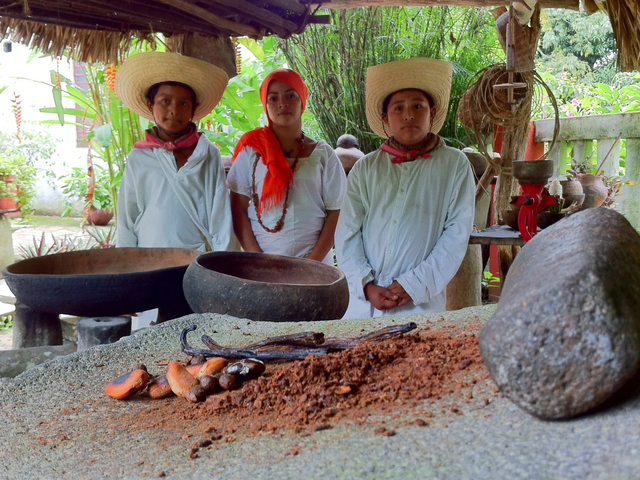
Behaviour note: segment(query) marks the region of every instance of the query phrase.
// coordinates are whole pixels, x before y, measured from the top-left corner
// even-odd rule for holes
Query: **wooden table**
[[[522,246],[526,244],[526,241],[520,236],[520,232],[507,225],[494,225],[476,233],[471,233],[469,244],[492,245],[509,245]]]

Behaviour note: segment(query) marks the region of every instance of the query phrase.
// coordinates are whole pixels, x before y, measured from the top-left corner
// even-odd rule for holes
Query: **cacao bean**
[[[135,393],[143,389],[147,384],[149,380],[148,372],[138,369],[120,376],[115,379],[105,387],[105,393],[112,398],[121,400],[129,397]]]
[[[169,362],[166,377],[172,391],[178,396],[184,398],[189,390],[193,387],[199,384],[198,380],[188,371],[188,369],[178,362]]]

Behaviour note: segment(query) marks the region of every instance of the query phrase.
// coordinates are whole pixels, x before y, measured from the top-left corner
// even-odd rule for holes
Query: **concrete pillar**
[[[56,345],[62,345],[63,341],[62,330],[59,318],[59,315],[46,313],[35,310],[17,301],[13,321],[13,349],[29,347]]]
[[[95,317],[83,318],[76,323],[78,340],[77,346],[79,352],[97,345],[114,343],[123,337],[131,334],[131,318],[127,316],[114,316],[110,317]]]
[[[5,215],[0,215],[0,273],[6,267],[14,263],[15,262],[12,238],[11,225],[9,220]]]

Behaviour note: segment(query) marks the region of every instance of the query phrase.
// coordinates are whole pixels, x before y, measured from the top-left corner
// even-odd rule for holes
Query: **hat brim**
[[[157,83],[168,82],[179,82],[190,86],[196,95],[197,104],[192,121],[198,121],[210,113],[219,102],[226,88],[228,80],[227,74],[221,69],[207,62],[195,58],[173,53],[161,52],[149,52],[133,55],[125,60],[116,75],[115,89],[118,96],[127,107],[142,117],[153,120],[153,116],[147,105],[147,93],[150,87]]]
[[[438,133],[445,122],[448,110],[452,82],[453,70],[451,63],[436,59],[419,57],[391,62],[370,67],[367,71],[366,90],[366,113],[368,122],[372,131],[382,138],[388,138],[383,126],[382,111],[384,100],[391,94],[400,90],[411,89],[418,89],[429,93],[433,98],[436,110],[436,114],[432,121],[431,133]]]

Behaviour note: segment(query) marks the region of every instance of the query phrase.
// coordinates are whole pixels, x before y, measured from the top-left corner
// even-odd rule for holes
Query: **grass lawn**
[[[43,227],[54,226],[63,227],[67,226],[72,227],[79,227],[84,219],[81,217],[68,217],[37,215],[28,215],[25,217],[19,217],[11,220],[12,225],[18,225],[38,228]]]

